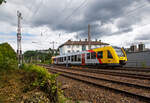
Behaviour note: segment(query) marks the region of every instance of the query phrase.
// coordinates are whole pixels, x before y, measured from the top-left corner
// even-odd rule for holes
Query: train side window
[[[64,57],[64,61],[66,61],[66,57]]]
[[[96,52],[92,52],[91,55],[91,59],[96,59]]]
[[[99,51],[101,52],[97,52],[97,58],[103,58],[103,51]]]
[[[60,58],[60,62],[62,62],[61,56]]]
[[[70,56],[68,56],[68,60],[70,61]]]
[[[87,53],[87,59],[90,59],[90,53]]]
[[[73,61],[73,56],[71,56],[71,61]]]
[[[107,54],[108,58],[113,58],[113,57],[110,51],[107,51]]]
[[[75,61],[77,61],[77,55],[75,55]]]
[[[78,61],[81,61],[81,55],[78,55]]]
[[[62,56],[61,60],[62,58],[62,62],[64,62],[64,58]]]

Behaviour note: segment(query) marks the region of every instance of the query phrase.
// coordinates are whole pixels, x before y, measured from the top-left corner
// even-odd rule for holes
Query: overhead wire
[[[146,2],[144,2],[145,4],[142,5],[136,8],[135,8],[123,14],[123,15],[128,16],[135,12],[136,10],[146,7],[146,6],[150,6],[149,4],[146,3]],[[108,35],[115,34],[115,32],[110,34],[108,34]],[[116,15],[115,16],[112,16],[112,18],[117,17]],[[122,32],[122,30],[118,31],[116,33],[118,33],[118,32]],[[104,32],[101,32],[101,33],[104,33]],[[147,25],[149,25],[148,23]],[[106,35],[107,35],[107,34]]]
[[[56,25],[60,25],[64,22],[63,21],[67,21],[68,20],[72,17],[74,13],[78,11],[83,5],[84,7],[85,2],[86,4],[88,0],[84,0],[79,6],[72,11],[70,15],[66,16],[65,18],[61,23],[55,25],[58,26]],[[46,38],[47,41],[48,38],[50,37]]]

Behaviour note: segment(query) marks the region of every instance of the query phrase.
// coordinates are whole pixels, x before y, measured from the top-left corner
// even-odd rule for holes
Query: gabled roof
[[[63,44],[59,46],[59,48],[65,45],[89,45],[89,42],[87,40],[83,41],[79,40],[81,41],[73,41],[69,40]],[[90,41],[90,44],[93,45],[110,45],[108,43],[104,43],[100,41]]]

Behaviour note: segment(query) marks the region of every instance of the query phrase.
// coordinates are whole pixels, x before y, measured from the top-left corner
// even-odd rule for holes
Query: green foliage
[[[43,91],[49,94],[51,99],[52,100],[57,101],[57,99],[56,99],[58,96],[58,90],[56,81],[56,77],[59,75],[55,74],[50,74],[47,69],[36,65],[26,64],[24,64],[20,67],[27,72],[34,73],[38,74],[37,75],[34,81],[31,85],[35,87],[39,87],[39,88],[43,89]]]
[[[50,61],[52,56],[54,55],[58,55],[57,51],[55,54],[54,54],[52,49],[49,49],[45,51],[37,51],[39,50],[33,51],[26,51],[24,54],[24,58],[27,63],[40,63],[49,64],[52,62]]]
[[[6,69],[10,68],[8,69],[12,69],[17,68],[17,57],[15,56],[17,56],[15,52],[11,46],[7,43],[2,43],[4,44],[0,44],[0,68]]]
[[[56,77],[59,75],[55,74],[50,74],[47,69],[44,68],[39,66],[33,65],[29,64],[31,65],[23,64],[21,68],[28,72],[36,72],[38,75],[38,79],[33,82],[32,85],[35,86],[39,86],[44,87],[47,81],[50,80],[50,81],[52,85],[52,91],[55,91],[57,88],[55,84],[56,84]]]
[[[6,3],[6,1],[4,0],[0,0],[0,6],[3,2]]]
[[[145,68],[146,68],[146,63],[144,62],[142,62],[142,67]]]

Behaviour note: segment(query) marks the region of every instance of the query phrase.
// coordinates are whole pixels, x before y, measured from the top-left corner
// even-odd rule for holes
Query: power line
[[[150,6],[149,4],[144,4],[140,6],[124,14],[125,16],[128,16],[137,10],[142,8],[146,6],[146,5],[149,6]],[[106,34],[109,35],[113,34],[118,33],[116,34],[123,32],[125,30],[122,30],[115,32],[116,33]],[[145,24],[141,26],[149,25],[150,24]],[[114,17],[118,17],[116,16],[112,16],[112,18]],[[105,32],[100,32],[103,33]],[[145,3],[145,2],[144,1],[144,3]],[[126,14],[127,15],[125,15],[125,14]]]
[[[63,20],[66,21],[72,17],[74,13],[80,9],[88,0],[84,0],[84,2],[83,2],[75,9],[74,9],[72,13]]]
[[[88,0],[83,0],[85,1],[81,3],[78,7],[73,10],[71,14],[64,19],[64,21],[66,21],[70,19],[73,15],[73,14],[79,10]],[[63,23],[62,21],[61,23],[55,25],[59,25]],[[46,39],[47,40],[49,37]]]
[[[61,14],[62,13],[70,6],[67,5],[72,5],[70,4],[74,1],[72,0],[70,0],[68,4],[61,10]]]

